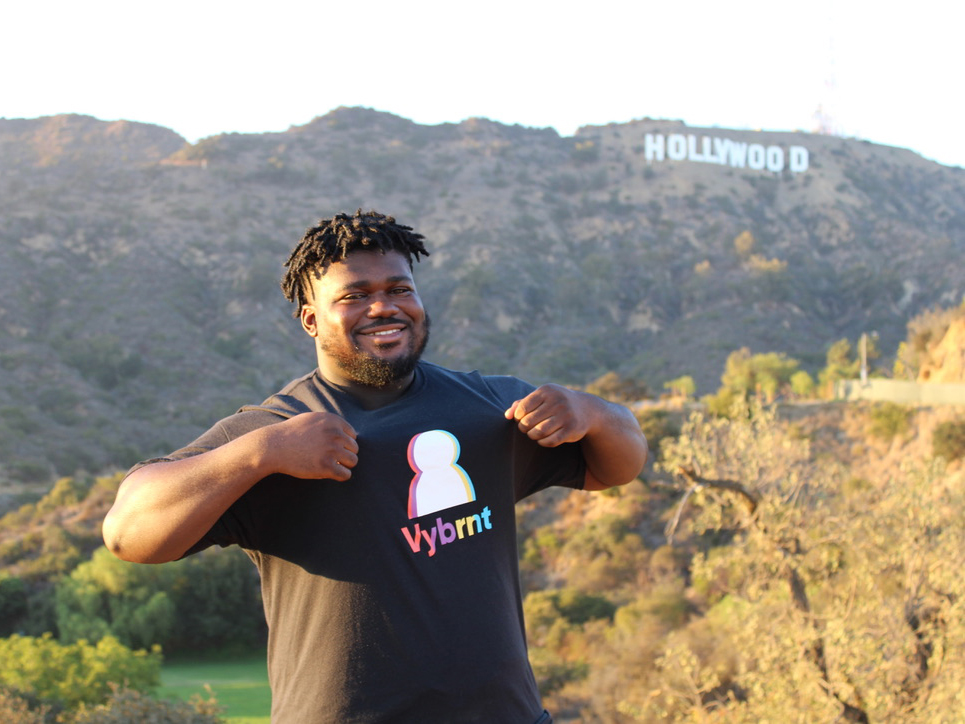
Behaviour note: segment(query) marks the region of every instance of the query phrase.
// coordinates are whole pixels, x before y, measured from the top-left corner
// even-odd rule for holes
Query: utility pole
[[[862,333],[859,342],[860,368],[860,381],[862,386],[867,386],[868,382],[868,368],[867,364],[868,352],[868,333]],[[879,334],[875,331],[871,331],[870,336],[877,339]]]
[[[860,381],[862,386],[866,386],[868,378],[867,369],[867,333],[862,333],[859,344],[860,362]]]

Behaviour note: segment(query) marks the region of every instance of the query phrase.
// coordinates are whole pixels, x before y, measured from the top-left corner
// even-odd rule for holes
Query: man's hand
[[[303,479],[327,479],[342,481],[350,479],[352,470],[358,462],[357,454],[359,450],[356,432],[348,422],[336,414],[327,412],[311,412],[297,415],[283,422],[264,428],[267,438],[265,442],[270,458],[268,466],[272,471]]]
[[[577,442],[583,439],[590,428],[592,420],[590,401],[598,399],[584,393],[574,391],[556,384],[547,384],[538,388],[524,398],[516,401],[503,413],[507,419],[517,421],[519,430],[543,447],[555,447],[568,442]]]
[[[629,409],[587,393],[571,390],[555,384],[548,384],[538,388],[524,398],[513,403],[504,413],[507,420],[515,420],[519,430],[543,447],[555,447],[565,443],[579,442],[587,465],[584,490],[598,490],[628,483],[641,473],[648,455],[648,447],[639,425]]]

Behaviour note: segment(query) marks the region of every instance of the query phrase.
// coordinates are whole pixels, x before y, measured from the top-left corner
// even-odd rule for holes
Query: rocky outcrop
[[[949,383],[965,383],[965,318],[961,318],[951,323],[943,337],[929,352],[929,360],[922,365],[918,378],[918,382]]]

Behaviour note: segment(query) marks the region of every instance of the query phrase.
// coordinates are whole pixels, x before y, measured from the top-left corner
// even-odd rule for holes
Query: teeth
[[[383,336],[395,333],[395,332],[399,330],[389,330],[385,331],[380,331],[373,334],[376,336]]]

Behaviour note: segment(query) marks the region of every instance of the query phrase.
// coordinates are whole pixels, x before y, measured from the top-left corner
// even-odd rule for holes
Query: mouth
[[[370,339],[380,347],[397,343],[401,341],[409,326],[397,320],[392,320],[368,326],[357,331],[357,337]]]

